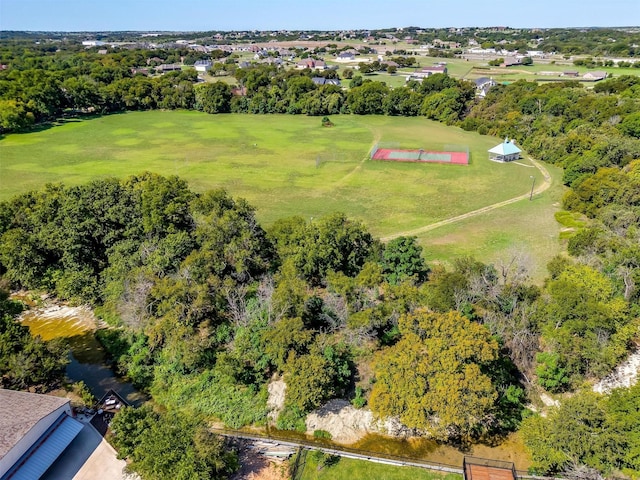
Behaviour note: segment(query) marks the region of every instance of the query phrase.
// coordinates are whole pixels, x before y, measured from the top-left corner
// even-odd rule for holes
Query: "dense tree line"
[[[49,52],[44,46],[37,48],[23,46],[0,49],[0,58],[9,68],[0,71],[0,127],[3,131],[25,129],[35,124],[56,119],[66,113],[108,113],[129,110],[166,109],[195,109],[211,113],[282,113],[316,115],[343,113],[401,115],[409,116],[420,115],[452,123],[461,119],[474,95],[472,85],[449,78],[431,80],[427,86],[414,82],[401,89],[391,89],[381,82],[373,82],[360,76],[351,82],[352,89],[348,93],[335,84],[318,86],[310,79],[315,76],[337,78],[335,70],[322,72],[309,70],[283,71],[274,67],[259,65],[246,68],[236,68],[234,61],[214,64],[213,72],[223,71],[233,74],[246,95],[232,97],[231,87],[223,82],[198,85],[196,70],[188,69],[152,76],[137,72],[143,68],[152,74],[158,64],[184,61],[185,65],[192,63],[192,52],[176,50],[126,50],[100,55],[93,51],[66,50]],[[414,58],[394,57],[404,65],[415,62]],[[374,62],[373,69],[383,67]]]

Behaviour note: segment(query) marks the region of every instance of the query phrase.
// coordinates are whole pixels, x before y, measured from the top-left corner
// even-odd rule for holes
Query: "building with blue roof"
[[[24,392],[0,389],[0,480],[35,480],[40,478],[55,461],[82,429],[83,424],[72,418],[69,399]]]
[[[521,158],[521,151],[515,144],[512,140],[505,138],[504,142],[488,150],[490,160],[500,162],[507,162],[515,160]]]

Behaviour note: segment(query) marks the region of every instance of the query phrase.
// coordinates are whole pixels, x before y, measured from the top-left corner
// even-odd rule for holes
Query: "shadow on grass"
[[[64,114],[60,117],[54,120],[46,121],[33,125],[29,127],[11,132],[6,132],[16,135],[35,133],[45,131],[60,126],[71,123],[80,123],[84,121],[100,118],[105,116],[120,115],[128,113],[128,111],[116,111],[118,112],[98,113],[89,113],[85,114],[79,113]],[[6,138],[6,133],[0,134],[0,141]]]

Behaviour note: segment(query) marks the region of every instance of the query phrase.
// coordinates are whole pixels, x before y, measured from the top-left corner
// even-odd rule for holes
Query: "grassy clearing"
[[[375,116],[333,116],[333,128],[323,128],[319,118],[298,116],[209,115],[188,111],[152,111],[107,116],[89,120],[73,121],[34,133],[9,135],[0,140],[0,200],[43,186],[46,182],[83,183],[98,178],[136,174],[146,171],[182,176],[197,191],[221,187],[255,205],[259,220],[267,225],[282,217],[296,215],[311,218],[339,210],[364,222],[375,235],[384,236],[422,226],[483,207],[528,192],[532,174],[539,185],[542,180],[539,170],[514,164],[500,164],[488,161],[486,151],[500,140],[438,124],[425,119]],[[489,215],[435,231],[421,238],[432,258],[449,258],[461,249],[468,249],[484,260],[523,235],[523,212],[531,206],[522,202]],[[403,148],[441,148],[446,144],[470,145],[472,163],[467,166],[379,162],[369,161],[368,152],[376,141],[398,141]],[[535,218],[553,222],[554,208],[546,193],[536,202]],[[548,249],[547,233],[526,227],[527,242]],[[454,242],[442,238],[458,232]]]
[[[487,262],[497,262],[508,257],[516,252],[524,252],[530,257],[533,280],[540,282],[547,274],[546,265],[554,256],[564,250],[564,243],[559,236],[561,227],[553,216],[560,208],[560,201],[564,188],[561,183],[562,171],[554,166],[544,164],[553,179],[552,188],[539,195],[534,195],[532,201],[524,200],[451,225],[447,225],[419,236],[419,242],[423,245],[425,258],[430,261],[437,261],[449,264],[457,257],[469,255]]]
[[[319,461],[322,457],[316,452],[310,452],[306,457],[305,466],[299,480],[340,480],[344,479],[355,480],[367,480],[371,479],[382,480],[462,480],[462,475],[450,474],[446,475],[424,469],[411,467],[401,467],[345,458],[339,458],[335,464],[319,467]]]

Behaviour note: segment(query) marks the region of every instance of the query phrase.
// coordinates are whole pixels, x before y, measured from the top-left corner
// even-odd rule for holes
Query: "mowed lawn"
[[[534,175],[537,184],[543,180],[537,169],[515,164],[500,164],[488,161],[487,150],[502,141],[420,118],[345,115],[330,117],[336,126],[323,128],[319,117],[280,115],[210,115],[189,111],[151,111],[112,115],[86,120],[72,121],[37,132],[7,135],[0,140],[0,201],[43,185],[48,182],[78,184],[109,176],[125,176],[150,171],[165,175],[176,174],[187,180],[195,191],[223,187],[234,196],[245,198],[256,207],[258,218],[267,226],[279,218],[296,215],[311,219],[337,210],[363,221],[374,235],[383,236],[412,229],[489,205],[528,192]],[[446,144],[469,145],[472,163],[468,166],[380,162],[369,161],[368,152],[377,141],[397,142],[404,148],[441,148]],[[508,239],[513,229],[508,218],[491,222]],[[512,211],[521,222],[530,205],[523,204],[520,210]],[[536,208],[536,215],[554,215],[551,207],[548,212]],[[438,235],[437,229],[423,239],[428,242]],[[459,232],[460,241],[474,243]]]

